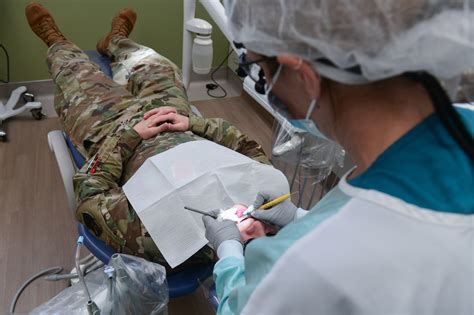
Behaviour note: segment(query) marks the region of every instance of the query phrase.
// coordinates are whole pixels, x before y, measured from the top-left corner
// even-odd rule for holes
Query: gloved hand
[[[275,225],[279,227],[282,227],[293,221],[295,219],[296,213],[298,208],[288,199],[283,202],[272,207],[266,210],[258,210],[259,207],[265,203],[278,197],[279,196],[271,196],[267,193],[263,192],[259,192],[253,205],[255,209],[250,215],[255,218]]]
[[[235,222],[230,220],[226,220],[220,221],[209,216],[203,216],[202,219],[204,223],[206,230],[205,236],[208,240],[214,249],[217,251],[222,242],[229,240],[236,240],[241,243],[240,232]],[[217,217],[220,211],[221,210],[214,210],[209,213]]]

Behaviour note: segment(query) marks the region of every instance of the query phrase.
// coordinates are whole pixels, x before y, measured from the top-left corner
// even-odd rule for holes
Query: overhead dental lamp
[[[211,36],[212,30],[212,25],[208,22],[204,20],[198,18],[194,18],[189,20],[185,23],[186,30],[196,35],[195,36],[193,41],[192,52],[192,63],[193,71],[198,74],[207,74],[211,71],[213,55],[213,49]]]

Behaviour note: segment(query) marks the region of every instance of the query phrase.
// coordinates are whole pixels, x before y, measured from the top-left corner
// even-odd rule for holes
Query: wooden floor
[[[64,190],[56,164],[47,142],[47,132],[60,128],[57,118],[51,118],[40,121],[35,121],[29,118],[17,118],[6,122],[10,143],[0,143],[0,315],[7,312],[12,298],[19,286],[28,278],[39,271],[52,266],[63,266],[69,271],[72,267],[77,234],[74,218],[68,209]],[[262,144],[268,154],[270,147],[272,122],[270,116],[247,96],[199,102],[194,103],[206,117],[222,117],[232,122],[244,132]],[[64,282],[54,283],[39,280],[28,287],[19,300],[16,311],[25,312],[49,299],[66,286]],[[169,314],[213,314],[212,309],[205,299],[202,292],[198,290],[192,295],[171,301],[169,305]]]
[[[243,132],[261,144],[268,157],[271,152],[271,142],[273,121],[273,117],[252,99],[247,94],[243,93],[241,97],[194,102],[194,105],[200,110],[204,117],[218,117],[223,118],[231,122],[239,128]]]

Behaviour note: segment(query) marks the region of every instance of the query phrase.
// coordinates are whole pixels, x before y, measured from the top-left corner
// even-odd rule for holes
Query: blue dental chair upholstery
[[[69,205],[73,212],[76,208],[72,179],[75,172],[83,166],[86,162],[83,156],[79,153],[65,133],[56,129],[48,134],[48,140],[51,148],[56,158],[68,197]],[[180,272],[167,276],[170,298],[177,298],[191,293],[197,289],[202,281],[212,275],[214,264],[210,264],[188,268]],[[93,235],[84,225],[78,223],[78,234],[84,237],[84,244],[93,255],[106,264],[115,251]],[[95,51],[85,51],[90,59],[99,65],[104,73],[111,77],[112,73],[110,67],[110,59],[101,55]]]
[[[112,78],[112,71],[110,66],[111,60],[106,56],[101,55],[101,54],[96,51],[90,50],[92,51],[86,51],[84,52],[88,55],[89,59],[95,63],[100,66],[102,72],[104,73],[111,78]]]

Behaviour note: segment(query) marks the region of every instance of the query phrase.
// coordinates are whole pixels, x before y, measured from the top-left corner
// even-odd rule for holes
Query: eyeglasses
[[[276,61],[276,57],[263,57],[256,60],[250,61],[248,59],[247,54],[241,54],[239,57],[239,65],[240,69],[244,71],[246,75],[250,76],[254,81],[258,81],[258,78],[252,77],[252,65],[257,64],[263,62],[272,61]]]
[[[255,89],[259,94],[265,94],[265,84],[266,82],[264,73],[262,68],[258,72],[252,71],[252,65],[264,62],[272,61],[276,61],[276,57],[263,57],[256,60],[249,61],[246,53],[239,56],[239,65],[238,72],[239,76],[243,77],[247,76],[255,82]]]

